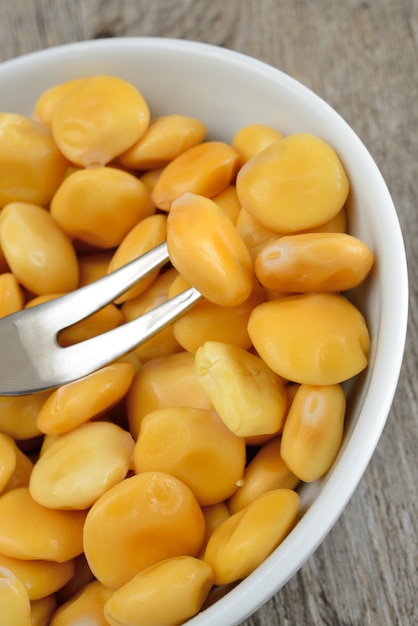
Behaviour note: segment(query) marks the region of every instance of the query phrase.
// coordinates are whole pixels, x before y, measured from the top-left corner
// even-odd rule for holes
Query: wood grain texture
[[[0,61],[42,48],[91,38],[117,36],[151,36],[178,37],[212,43],[249,54],[283,70],[311,88],[336,108],[361,137],[376,160],[391,191],[405,237],[410,275],[410,324],[404,363],[394,404],[381,440],[363,479],[345,512],[321,546],[293,579],[263,607],[244,622],[243,626],[316,626],[402,626],[418,624],[417,589],[418,537],[416,527],[418,507],[417,421],[418,362],[417,242],[418,114],[418,4],[415,0],[347,0],[343,2],[328,0],[93,0],[0,0]]]

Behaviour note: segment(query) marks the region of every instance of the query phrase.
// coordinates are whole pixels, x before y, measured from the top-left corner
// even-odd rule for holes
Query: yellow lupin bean
[[[104,249],[112,248],[119,245],[123,239],[140,220],[154,213],[155,209],[150,199],[148,190],[142,182],[132,175],[114,167],[98,167],[91,169],[81,169],[69,175],[62,183],[52,199],[50,208],[52,217],[69,236],[91,245]]]
[[[47,399],[52,394],[50,390],[33,394],[20,396],[0,396],[0,431],[8,435],[16,440],[27,440],[41,435],[41,432],[37,425],[37,419],[39,411]]]
[[[200,301],[180,318],[172,323],[172,331],[179,344],[186,350],[194,354],[205,341],[218,341],[232,344],[245,349],[250,348],[251,344],[247,329],[248,320],[254,307],[264,301],[264,292],[256,282],[249,298],[242,303],[231,307],[225,307],[214,303],[206,299]],[[190,285],[180,274],[175,280],[169,290],[169,298],[187,289]]]
[[[280,452],[281,444],[281,439],[276,437],[265,443],[247,465],[243,479],[243,483],[228,500],[228,506],[231,513],[235,513],[249,504],[261,494],[274,489],[284,488],[295,489],[300,479],[289,468],[283,460]]]
[[[219,305],[226,306],[235,306],[245,301],[253,290],[253,268],[251,258],[245,245],[231,221],[215,202],[202,196],[191,193],[185,193],[173,203],[167,221],[167,243],[171,262],[183,277],[201,292],[204,297]]]
[[[153,119],[143,135],[129,150],[119,156],[118,161],[125,167],[136,169],[154,169],[165,165],[187,150],[202,142],[206,134],[206,127],[204,123],[194,118],[182,115],[172,114]]]
[[[115,404],[124,397],[131,384],[134,374],[134,366],[130,361],[114,363],[76,381],[61,386],[53,391],[41,408],[37,418],[37,424],[40,431],[47,434],[62,434],[101,414]]]
[[[52,121],[53,137],[59,148],[68,160],[83,167],[96,167],[105,165],[132,146],[144,133],[149,125],[150,115],[148,105],[139,90],[133,85],[117,77],[101,75],[92,77],[76,85],[60,100],[55,108]]]
[[[12,476],[16,466],[16,447],[14,441],[9,437],[1,432],[0,433],[0,493],[3,491]]]
[[[5,434],[0,432],[0,493],[2,494],[12,489],[22,486],[28,486],[30,477],[33,468],[33,463],[27,455],[19,449],[12,438]]]
[[[31,602],[31,626],[49,626],[52,615],[57,607],[57,601],[54,593],[48,596]]]
[[[231,144],[240,154],[243,162],[247,161],[254,157],[266,148],[283,137],[283,135],[272,127],[262,124],[255,123],[242,127],[237,131],[232,139]]]
[[[314,291],[331,292],[345,291],[355,287],[364,281],[370,271],[374,261],[374,255],[368,246],[359,239],[348,234],[336,233],[309,233],[284,236],[265,246],[258,256],[255,265],[255,273],[261,284],[269,289],[279,290],[287,292],[310,292]]]
[[[235,346],[220,342],[207,341],[197,351],[195,357],[196,368],[199,383],[208,396],[220,417],[231,431],[242,437],[274,433],[279,430],[283,420],[287,403],[286,391],[282,380],[257,356]]]
[[[77,78],[51,87],[42,93],[35,104],[34,111],[34,117],[50,128],[51,126],[54,113],[57,106],[62,99],[71,91],[87,79],[88,78]]]
[[[0,208],[11,202],[24,202],[42,205],[46,207],[55,191],[63,179],[68,166],[68,162],[58,149],[51,135],[50,130],[38,122],[16,114],[0,112]]]
[[[205,535],[199,558],[203,558],[207,543],[214,530],[229,517],[231,513],[226,503],[224,502],[220,502],[215,504],[204,506],[202,506],[202,511],[205,521]]]
[[[172,407],[158,410],[148,414],[143,419],[134,452],[134,468],[137,473],[152,470],[165,472],[182,480],[192,491],[200,505],[204,506],[223,501],[236,490],[237,483],[243,476],[246,458],[245,449],[245,441],[230,431],[214,411],[187,407]]]
[[[6,567],[0,566],[0,603],[2,619],[7,626],[32,626],[31,618],[30,603],[27,592],[22,582],[16,577],[14,573],[7,569]]]
[[[292,403],[284,426],[280,450],[281,456],[293,473],[305,482],[310,482],[323,476],[330,468],[340,448],[342,442],[346,402],[344,391],[340,385],[320,386],[302,385],[299,388]]]
[[[226,214],[234,225],[236,224],[241,207],[236,190],[235,184],[230,184],[224,189],[219,193],[212,197],[212,199]]]
[[[92,572],[101,583],[110,588],[117,589],[131,579],[140,571],[164,559],[176,556],[196,556],[201,548],[204,536],[204,519],[200,508],[191,490],[180,480],[162,472],[143,472],[126,479],[109,490],[96,502],[88,512],[84,527],[84,551]]]
[[[277,233],[271,229],[264,226],[248,211],[242,206],[237,218],[236,225],[237,230],[248,249],[253,263],[262,249],[271,242],[277,239]]]
[[[215,196],[231,183],[239,168],[239,154],[229,144],[219,141],[208,141],[200,144],[189,149],[170,162],[163,170],[157,180],[152,191],[152,198],[156,206],[165,211],[170,211],[172,202],[187,192],[204,196],[209,198]]]
[[[166,238],[167,217],[161,214],[156,214],[143,219],[132,228],[122,241],[116,250],[110,262],[108,269],[109,273],[119,268],[164,242]],[[153,283],[159,274],[158,269],[149,274],[141,280],[133,287],[117,298],[116,303],[121,303],[136,297],[147,290],[149,286]]]
[[[108,626],[109,624],[104,615],[104,607],[107,600],[113,595],[113,591],[107,588],[98,581],[92,581],[85,586],[79,593],[62,605],[54,612],[51,620],[48,626],[75,626],[84,624],[94,626]]]
[[[203,560],[210,565],[214,572],[214,585],[221,585],[234,582],[247,576],[259,566],[273,551],[281,542],[290,531],[294,524],[299,510],[299,495],[291,489],[274,489],[259,496],[243,509],[232,515],[227,519],[214,531],[209,539]]]
[[[349,188],[348,178],[336,153],[327,143],[312,135],[301,133],[286,137],[276,142],[246,163],[238,173],[236,183],[238,196],[242,205],[265,226],[280,233],[289,233],[317,226],[329,220],[339,212],[345,203]]]
[[[325,232],[334,233],[346,233],[347,229],[347,211],[344,205],[341,210],[333,217],[329,220],[315,227],[309,228],[298,232],[303,233]]]
[[[205,409],[211,408],[211,402],[199,383],[195,367],[195,360],[194,355],[185,351],[151,360],[142,366],[135,376],[126,398],[126,405],[130,431],[135,439],[137,439],[141,422],[145,415],[157,409],[181,406],[186,406]]]
[[[145,185],[150,192],[152,191],[154,187],[164,168],[163,166],[159,168],[155,168],[147,171],[142,174],[139,178]]]
[[[0,240],[3,251],[11,270],[20,284],[31,292],[37,295],[73,291],[78,285],[78,263],[74,248],[69,238],[52,218],[49,212],[37,205],[20,202],[14,202],[4,207],[0,214]]]
[[[60,563],[52,561],[40,560],[26,560],[13,558],[0,554],[0,567],[5,567],[14,573],[24,585],[27,591],[30,601],[36,600],[47,596],[54,593],[69,581],[74,574],[74,559]]]
[[[199,612],[203,605],[213,584],[213,573],[211,567],[202,561],[190,556],[180,556],[160,562],[142,571],[113,594],[105,604],[105,616],[111,626],[180,626]]]
[[[60,563],[70,560],[83,551],[83,543],[82,536],[86,513],[82,511],[63,511],[50,509],[42,506],[31,497],[27,487],[19,487],[7,492],[0,497],[0,553],[18,559],[56,561]],[[28,532],[28,520],[30,520],[30,532]]]
[[[125,302],[122,306],[122,311],[127,321],[134,319],[147,312],[153,309],[167,300],[169,288],[175,278],[178,274],[174,267],[161,273],[145,292],[135,298]],[[144,363],[152,359],[176,353],[182,351],[182,348],[174,336],[171,324],[137,347],[134,352],[142,363]]]
[[[248,330],[254,346],[260,356],[271,369],[284,378],[295,382],[316,385],[326,385],[339,383],[356,375],[367,366],[370,343],[370,337],[364,318],[358,309],[344,297],[338,294],[312,293],[295,295],[264,303],[254,309],[249,319]]]
[[[125,478],[131,466],[134,442],[130,434],[115,424],[102,421],[95,421],[83,425],[59,437],[44,453],[35,464],[29,483],[30,494],[38,503],[44,506],[57,509],[87,509],[106,491]]]
[[[7,272],[0,275],[0,317],[3,317],[21,310],[24,305],[24,294],[22,289],[14,274]]]

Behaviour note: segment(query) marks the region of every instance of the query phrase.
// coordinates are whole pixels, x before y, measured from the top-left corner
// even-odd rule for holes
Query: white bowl
[[[372,275],[355,296],[357,304],[366,317],[372,338],[370,364],[366,372],[351,385],[344,444],[333,467],[324,479],[303,487],[301,493],[303,516],[289,536],[255,572],[187,623],[191,626],[235,626],[256,611],[294,575],[327,535],[347,504],[362,476],[378,442],[392,403],[403,357],[408,311],[408,285],[405,252],[397,215],[388,190],[372,157],[354,132],[334,110],[307,88],[278,70],[244,55],[210,45],[178,40],[154,38],[123,38],[77,43],[49,49],[0,64],[0,110],[32,115],[34,102],[46,88],[72,78],[101,73],[117,75],[136,84],[149,102],[153,115],[176,112],[195,116],[206,122],[210,137],[229,140],[242,125],[256,122],[268,124],[284,133],[305,132],[316,134],[332,145],[340,156],[351,182],[352,190],[349,202],[349,230],[368,244],[375,253],[377,261]]]

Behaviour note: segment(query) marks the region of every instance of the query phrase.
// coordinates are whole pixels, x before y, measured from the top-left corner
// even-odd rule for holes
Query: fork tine
[[[33,309],[28,309],[31,315],[37,308],[40,315],[50,314],[50,332],[55,333],[87,317],[114,300],[154,270],[163,265],[169,260],[167,245],[163,243],[118,269],[95,281],[74,291],[43,304]]]
[[[85,376],[117,359],[130,351],[151,337],[193,306],[202,296],[195,288],[191,288],[175,296],[139,317],[105,333],[67,347],[55,346],[54,360],[49,359],[47,352],[44,359],[37,358],[38,375],[40,380],[37,391],[48,388],[48,381],[54,379],[54,386],[67,383]]]

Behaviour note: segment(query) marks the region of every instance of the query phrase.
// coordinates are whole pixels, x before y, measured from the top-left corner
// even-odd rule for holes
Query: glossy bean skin
[[[100,369],[90,375],[70,383],[61,386],[54,390],[42,406],[37,417],[37,425],[40,431],[46,434],[61,434],[67,432],[107,410],[124,397],[131,384],[134,374],[134,365],[127,361],[121,361]]]
[[[217,194],[231,183],[239,167],[239,155],[229,144],[219,141],[211,141],[202,143],[189,149],[170,162],[163,170],[157,180],[152,191],[152,199],[156,206],[165,211],[170,211],[172,203],[183,194],[187,192],[204,196],[209,198]]]
[[[271,369],[284,378],[293,382],[320,385],[340,383],[356,375],[367,366],[370,346],[370,337],[364,318],[358,309],[342,295],[329,293],[308,293],[294,295],[261,304],[252,311],[248,327],[249,334],[258,353]]]
[[[166,356],[153,359],[144,364],[135,376],[126,398],[126,405],[130,431],[135,439],[137,439],[141,422],[145,415],[157,409],[179,406],[186,406],[205,409],[211,408],[211,403],[199,383],[195,367],[195,356],[185,351],[181,352]]]
[[[126,479],[106,492],[89,510],[84,526],[84,550],[87,560],[94,575],[104,585],[115,590],[130,580],[140,571],[162,560],[176,556],[194,556],[199,552],[204,536],[204,519],[200,508],[192,492],[182,481],[162,472],[143,472]]]
[[[156,214],[147,217],[137,223],[129,232],[122,241],[116,250],[109,264],[108,273],[112,272],[161,244],[166,240],[166,231],[167,219],[165,215]],[[159,275],[158,268],[136,283],[136,285],[117,298],[115,302],[119,304],[136,297],[147,290]]]
[[[310,233],[285,236],[266,245],[257,257],[255,264],[255,273],[261,284],[269,289],[273,289],[288,292],[340,292],[354,288],[364,281],[371,269],[374,261],[374,255],[368,246],[357,238],[347,234],[337,233]]]
[[[7,492],[0,497],[0,553],[18,559],[55,561],[61,563],[72,559],[83,551],[83,543],[82,536],[86,513],[82,511],[64,511],[49,509],[38,504],[31,496],[27,487],[19,487]],[[30,520],[31,532],[28,532],[28,520]]]
[[[253,290],[249,297],[243,302],[235,306],[222,306],[214,303],[207,299],[203,299],[171,325],[173,334],[183,349],[195,354],[197,350],[206,341],[218,341],[228,343],[246,349],[251,348],[251,340],[248,334],[247,326],[250,315],[253,309],[264,300],[264,292],[255,281]],[[180,274],[172,284],[169,291],[169,298],[186,290],[190,285]]]
[[[258,255],[266,245],[278,238],[277,233],[271,229],[264,226],[248,211],[242,206],[237,218],[236,225],[237,230],[248,249],[252,261],[255,262]]]
[[[134,452],[134,468],[137,473],[145,471],[161,471],[176,477],[183,481],[191,490],[202,507],[224,501],[235,491],[237,483],[243,476],[246,458],[245,449],[245,441],[230,431],[215,412],[209,410],[186,407],[173,407],[155,411],[146,415],[142,421]]]
[[[68,166],[68,162],[58,149],[48,129],[37,121],[12,113],[0,113],[0,208],[12,202],[23,202],[40,205],[46,207],[54,193],[63,179]]]
[[[182,115],[172,114],[153,119],[140,139],[128,150],[119,156],[118,161],[125,167],[142,170],[158,168],[164,166],[187,150],[202,142],[206,134],[206,127],[204,123],[192,117]]]
[[[62,99],[76,87],[83,83],[87,78],[75,78],[77,79],[67,81],[53,86],[44,91],[35,103],[34,112],[34,117],[50,128],[51,127],[54,113],[57,106]]]
[[[207,298],[216,304],[224,306],[235,306],[245,301],[250,295],[253,289],[253,268],[251,258],[245,245],[233,224],[216,203],[205,197],[190,193],[186,193],[173,202],[167,221],[167,244],[171,262],[181,275]]]
[[[84,424],[60,437],[50,445],[34,466],[29,483],[30,494],[37,502],[47,507],[57,509],[87,509],[104,493],[126,477],[131,465],[134,443],[130,434],[115,424],[102,421],[96,421]]]
[[[323,476],[330,468],[333,463],[342,443],[346,402],[344,391],[340,385],[321,386],[301,385],[296,394],[289,411],[283,431],[280,450],[282,458],[295,475],[305,482],[311,482]]]
[[[229,510],[233,513],[243,509],[260,495],[268,491],[282,488],[295,489],[301,479],[291,471],[284,461],[281,455],[281,438],[275,437],[263,445],[247,466],[243,479],[243,483],[229,499],[228,504]]]
[[[67,177],[57,190],[52,199],[50,209],[52,217],[69,236],[102,249],[107,249],[118,246],[131,229],[142,219],[154,213],[154,207],[150,199],[148,190],[142,182],[132,175],[114,167],[98,167],[91,169],[81,169],[74,172]]]
[[[13,558],[0,554],[0,567],[5,567],[14,573],[24,585],[29,597],[30,601],[37,600],[46,597],[55,592],[62,586],[66,584],[72,577],[74,573],[74,559],[60,563],[43,560],[26,560]]]
[[[2,618],[6,621],[8,626],[31,626],[31,615],[29,598],[26,590],[23,584],[16,575],[5,567],[0,566],[0,604],[2,612]]]
[[[231,184],[226,187],[219,193],[212,197],[212,199],[225,213],[229,218],[234,225],[236,224],[241,207],[236,190],[235,184]]]
[[[283,137],[282,134],[270,126],[263,124],[254,123],[243,127],[237,131],[232,139],[231,144],[240,154],[243,162],[247,162],[273,143],[274,143]]]
[[[104,614],[104,608],[106,601],[112,596],[113,591],[108,589],[98,581],[93,581],[84,586],[79,593],[58,608],[53,614],[48,626],[74,626],[85,623],[94,626],[109,626]]]
[[[345,203],[349,189],[348,178],[336,153],[329,145],[313,135],[299,133],[284,138],[274,143],[245,164],[239,171],[236,182],[238,196],[243,207],[251,213],[266,227],[280,233],[290,233],[317,226],[329,220],[339,212]]]
[[[30,477],[33,467],[32,461],[21,451],[12,438],[0,431],[0,494],[3,494],[12,489],[22,486],[28,486]]]
[[[212,570],[209,565],[198,559],[188,556],[182,556],[163,561],[142,571],[113,594],[105,604],[105,616],[111,626],[180,626],[199,612],[212,586],[213,578]]]
[[[48,211],[37,205],[17,202],[8,204],[0,213],[0,238],[2,249],[11,270],[20,284],[34,294],[39,295],[53,293],[70,292],[78,286],[78,266],[76,254],[71,241],[52,218]]]
[[[196,369],[200,385],[206,393],[221,418],[231,431],[242,437],[275,433],[279,431],[283,420],[287,404],[286,390],[282,380],[257,356],[235,346],[218,342],[207,341],[197,351],[195,357]]]
[[[216,528],[231,515],[229,508],[225,502],[220,502],[212,505],[202,506],[202,511],[205,521],[205,535],[201,550],[199,554],[199,558],[203,558],[207,543],[210,537]]]
[[[74,86],[56,105],[52,120],[52,131],[54,139],[61,151],[69,161],[83,167],[99,167],[108,163],[130,147],[141,137],[149,125],[150,115],[148,105],[140,92],[131,84],[117,77],[101,75],[92,77]]]
[[[233,514],[215,529],[208,542],[203,560],[212,567],[214,574],[214,584],[219,585],[231,583],[247,576],[258,567],[281,542],[290,531],[295,522],[299,507],[299,495],[291,489],[276,489],[262,494],[243,509]]]
[[[17,441],[22,440],[28,440],[42,434],[37,425],[37,419],[40,409],[51,394],[51,391],[45,391],[34,394],[19,396],[0,396],[0,430]]]
[[[25,297],[22,289],[14,274],[8,272],[0,274],[0,317],[3,317],[19,311],[24,307]]]

